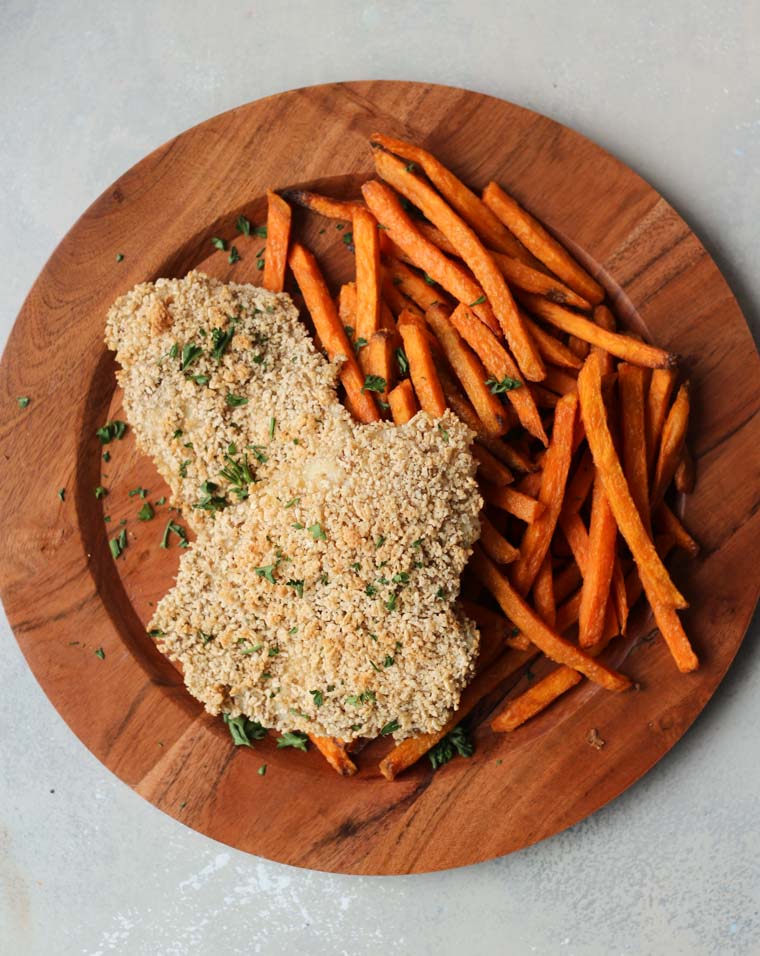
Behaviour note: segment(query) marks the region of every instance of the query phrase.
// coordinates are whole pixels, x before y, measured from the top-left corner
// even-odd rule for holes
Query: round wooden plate
[[[760,364],[748,329],[726,282],[690,228],[648,184],[598,146],[547,118],[493,98],[457,89],[400,82],[364,82],[312,87],[261,100],[208,120],[156,150],[119,179],[82,216],[55,252],[31,291],[13,330],[1,365],[0,590],[11,625],[37,679],[69,726],[106,766],[156,806],[216,840],[279,862],[336,872],[374,874],[421,872],[475,863],[521,848],[571,825],[611,800],[649,769],[684,733],[711,696],[738,649],[756,601],[760,530],[756,507]],[[313,752],[277,751],[271,739],[236,749],[220,720],[206,716],[144,631],[153,604],[170,585],[180,551],[157,547],[169,517],[167,504],[150,523],[136,520],[141,499],[126,492],[142,485],[154,502],[166,492],[149,461],[136,454],[130,432],[104,463],[95,430],[118,411],[114,361],[103,345],[104,316],[111,302],[135,283],[197,268],[255,283],[260,239],[234,236],[238,214],[263,223],[265,188],[302,184],[349,196],[373,172],[367,136],[376,129],[403,136],[430,148],[475,188],[499,180],[556,232],[604,283],[620,315],[656,342],[683,355],[696,404],[690,445],[699,464],[696,491],[685,504],[687,522],[704,545],[700,561],[675,561],[674,577],[692,602],[683,619],[704,664],[694,675],[679,675],[645,613],[638,614],[622,665],[641,690],[617,696],[585,683],[551,710],[511,735],[492,735],[481,707],[476,754],[433,773],[426,760],[391,784],[365,758],[360,776],[342,780]],[[334,222],[303,225],[332,282],[347,277],[352,264]],[[243,259],[232,266],[208,242],[214,234],[235,239]],[[129,548],[114,562],[107,544],[126,517]],[[585,740],[592,728],[607,742],[599,751]],[[109,496],[97,501],[92,490],[102,483]],[[32,398],[26,410],[16,404],[22,394]]]

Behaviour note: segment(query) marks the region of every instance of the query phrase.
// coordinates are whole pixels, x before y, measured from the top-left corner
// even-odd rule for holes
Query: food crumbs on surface
[[[213,247],[218,250],[222,251],[226,251],[226,242],[224,239],[217,237],[212,237],[210,241]]]
[[[61,502],[65,502],[65,496],[66,492],[65,488],[60,488],[57,493],[58,496]]]
[[[97,648],[94,653],[96,657],[97,657],[101,660],[104,660],[106,655],[102,647]]]
[[[115,257],[116,262],[122,262],[124,259],[124,254],[122,253],[117,253]]]
[[[17,403],[20,408],[23,409],[27,408],[30,403],[31,399],[27,396],[18,396],[17,399]]]
[[[586,742],[596,750],[600,750],[606,745],[606,740],[602,738],[599,732],[595,727],[586,734]]]
[[[244,215],[239,215],[236,221],[236,227],[237,231],[246,236],[250,236],[251,232],[251,223]]]

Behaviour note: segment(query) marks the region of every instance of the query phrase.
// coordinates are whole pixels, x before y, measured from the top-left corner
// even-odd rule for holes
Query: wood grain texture
[[[757,598],[760,522],[757,514],[760,365],[749,331],[719,271],[689,227],[649,185],[590,141],[544,117],[486,96],[450,88],[394,81],[317,86],[272,97],[215,117],[165,144],[120,178],[85,212],[52,256],[25,302],[0,366],[0,502],[0,590],[11,625],[37,679],[70,727],[105,765],[156,806],[219,841],[285,863],[338,872],[376,874],[420,872],[474,863],[526,846],[578,821],[609,801],[646,772],[684,733],[711,696],[737,651]],[[241,212],[263,224],[266,186],[305,186],[348,198],[373,169],[367,137],[376,130],[406,137],[432,150],[467,182],[479,188],[494,178],[559,236],[604,285],[627,325],[684,357],[695,399],[689,445],[698,461],[697,487],[686,503],[686,522],[704,545],[700,561],[676,561],[673,574],[692,605],[683,620],[704,665],[693,674],[679,676],[642,607],[632,616],[630,641],[613,649],[610,661],[640,683],[641,690],[617,696],[584,682],[555,706],[511,735],[493,735],[486,721],[510,687],[503,687],[477,710],[476,756],[453,761],[434,775],[424,762],[390,785],[373,768],[385,742],[358,756],[364,769],[352,779],[339,778],[316,753],[278,752],[270,739],[251,750],[233,747],[226,729],[188,696],[174,667],[159,654],[143,628],[153,605],[171,583],[180,551],[158,549],[168,505],[150,523],[135,520],[141,501],[125,493],[141,484],[152,502],[167,492],[149,462],[135,453],[132,434],[109,446],[112,461],[105,463],[94,430],[119,409],[113,358],[103,347],[103,317],[114,298],[138,282],[203,266],[220,277],[257,281],[256,254],[263,240],[236,238],[234,220]],[[295,211],[295,227],[319,256],[331,284],[348,278],[353,267],[335,224]],[[234,238],[243,258],[231,267],[221,252],[209,256],[211,235]],[[130,546],[116,562],[107,543],[126,517]],[[584,740],[594,727],[607,743],[599,752]],[[101,482],[111,493],[98,502],[92,491]],[[15,404],[19,394],[32,397],[25,411]]]

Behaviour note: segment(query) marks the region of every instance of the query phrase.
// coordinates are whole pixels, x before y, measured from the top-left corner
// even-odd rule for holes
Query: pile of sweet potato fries
[[[289,265],[312,320],[319,346],[341,365],[340,378],[348,410],[363,423],[389,418],[401,426],[421,409],[435,417],[450,407],[477,435],[473,447],[483,499],[482,534],[463,581],[463,607],[480,628],[481,646],[476,677],[465,690],[458,710],[440,731],[403,740],[382,759],[379,770],[390,780],[412,765],[468,715],[483,697],[540,654],[559,665],[505,705],[490,723],[494,732],[512,732],[586,678],[614,692],[628,689],[632,682],[599,657],[613,638],[626,633],[629,610],[643,593],[679,671],[689,672],[699,665],[676,612],[688,606],[662,563],[673,546],[696,555],[698,546],[664,498],[673,484],[680,494],[693,490],[694,466],[685,444],[690,403],[688,382],[678,383],[677,357],[617,328],[602,287],[536,219],[493,181],[477,196],[430,153],[407,142],[376,133],[371,139],[377,177],[361,186],[362,199],[340,200],[301,190],[269,191],[264,286],[282,292]],[[292,238],[291,202],[327,218],[349,222],[355,254],[355,281],[343,285],[335,301],[311,252]],[[356,772],[349,744],[316,736],[311,739],[334,768],[346,776]]]

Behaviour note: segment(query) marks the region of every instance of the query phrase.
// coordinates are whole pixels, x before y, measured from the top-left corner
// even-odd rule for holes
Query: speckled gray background
[[[5,263],[0,291],[0,331],[4,342],[23,297],[52,249],[84,207],[124,170],[171,135],[231,106],[284,89],[330,80],[383,77],[436,81],[482,90],[542,111],[592,137],[648,177],[697,229],[730,281],[757,333],[760,296],[760,5],[756,2],[585,0],[546,2],[311,2],[46,2],[0,0],[0,258]],[[640,784],[589,820],[535,848],[467,870],[410,878],[353,878],[298,871],[231,851],[163,816],[104,770],[67,730],[34,682],[3,619],[0,628],[0,949],[3,954],[276,954],[561,954],[760,954],[760,806],[758,621],[720,691],[685,739]]]

